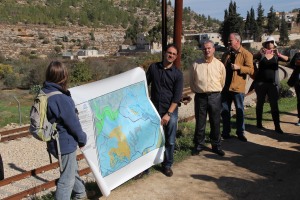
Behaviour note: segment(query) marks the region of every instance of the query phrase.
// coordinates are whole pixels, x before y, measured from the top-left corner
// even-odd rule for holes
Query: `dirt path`
[[[113,190],[108,197],[100,197],[100,200],[104,199],[115,200],[149,200],[158,199],[162,200],[179,199],[199,200],[224,199],[270,199],[274,200],[285,199],[291,200],[300,198],[300,128],[293,124],[298,120],[294,111],[281,117],[282,130],[286,133],[282,135],[274,133],[272,122],[265,125],[266,129],[260,130],[253,126],[246,126],[248,143],[241,142],[235,138],[229,140],[223,141],[222,146],[226,153],[225,157],[219,157],[208,150],[203,152],[198,156],[192,156],[180,163],[174,165],[173,169],[174,173],[173,177],[169,178],[160,173],[154,173],[142,179],[128,183]]]

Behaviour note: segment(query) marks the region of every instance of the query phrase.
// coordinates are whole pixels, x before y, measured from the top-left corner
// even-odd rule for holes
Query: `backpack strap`
[[[56,129],[56,122],[53,123],[55,127],[54,130],[55,128],[55,134],[54,132],[53,138],[56,142],[57,146],[58,158],[60,173],[61,172],[63,171],[62,164],[61,154],[59,140],[59,135],[57,130]],[[64,94],[62,92],[58,91],[54,91],[52,92],[46,94],[46,95],[48,98],[54,95],[60,94]],[[50,160],[50,163],[52,163],[52,160],[50,152],[48,152]]]
[[[54,91],[46,94],[48,98],[54,95],[59,94],[64,94],[62,92],[58,91]]]

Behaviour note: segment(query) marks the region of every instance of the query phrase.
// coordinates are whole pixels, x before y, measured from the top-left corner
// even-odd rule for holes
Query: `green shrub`
[[[55,46],[54,49],[56,53],[61,53],[61,47],[59,46]]]
[[[47,38],[45,38],[42,43],[43,44],[49,44],[50,42],[51,41]]]
[[[90,70],[88,65],[84,62],[80,63],[76,63],[73,67],[73,68],[71,72],[71,82],[75,84],[77,84],[87,82],[92,80],[92,74]]]
[[[290,97],[291,97],[292,94],[291,93],[289,89],[290,89],[290,88],[287,83],[287,79],[283,79],[280,83],[279,95],[281,98]]]
[[[14,89],[16,87],[17,83],[17,77],[15,73],[8,73],[10,74],[6,74],[4,77],[4,79],[3,84],[9,89]]]
[[[39,32],[38,35],[38,39],[42,40],[43,39],[45,38],[45,34]]]
[[[40,85],[34,85],[30,87],[29,93],[32,94],[37,95],[41,89],[43,87]]]
[[[64,41],[62,42],[68,42],[69,40],[67,36],[63,36],[62,40]]]
[[[3,77],[7,74],[9,74],[13,73],[13,69],[12,66],[4,64],[0,64],[0,79],[5,78]]]

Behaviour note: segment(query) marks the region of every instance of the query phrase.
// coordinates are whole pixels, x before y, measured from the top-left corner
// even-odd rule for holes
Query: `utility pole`
[[[162,0],[162,28],[161,32],[162,36],[162,60],[163,58],[165,49],[167,45],[167,3],[166,1],[168,0]]]
[[[183,0],[175,0],[175,4],[174,21],[174,42],[175,44],[178,48],[178,55],[176,60],[175,61],[175,66],[178,68],[180,68],[181,58],[181,42],[182,28],[182,24],[183,6]]]

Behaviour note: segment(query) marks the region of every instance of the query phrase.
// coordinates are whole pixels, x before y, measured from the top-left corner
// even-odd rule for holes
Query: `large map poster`
[[[111,190],[153,165],[162,162],[163,158],[164,144],[164,137],[162,128],[160,124],[160,118],[149,98],[144,70],[138,67],[134,69],[110,78],[69,89],[79,112],[79,118],[84,131],[87,133],[88,141],[86,146],[82,150],[88,163],[91,168],[103,195],[108,196]]]

